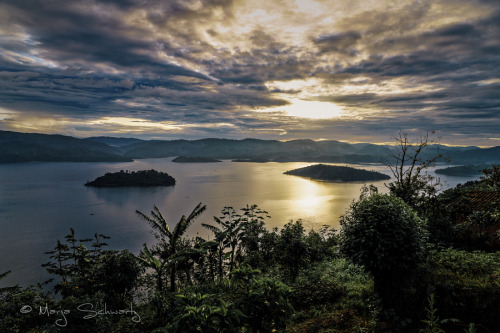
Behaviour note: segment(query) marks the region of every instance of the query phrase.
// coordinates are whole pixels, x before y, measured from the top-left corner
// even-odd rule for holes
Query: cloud
[[[9,112],[3,112],[1,128],[12,128],[14,123],[36,128],[33,118],[49,124],[39,130],[50,131],[50,119],[65,119],[53,129],[88,133],[91,128],[99,128],[104,134],[119,131],[119,120],[137,118],[138,122],[126,123],[128,132],[135,126],[141,135],[160,136],[162,127],[146,126],[147,122],[179,126],[172,133],[180,137],[215,135],[232,137],[301,138],[314,137],[342,139],[338,136],[380,139],[386,133],[404,128],[436,129],[450,135],[461,133],[483,145],[494,144],[482,134],[491,136],[500,123],[500,103],[498,94],[500,75],[500,6],[498,1],[465,0],[381,1],[337,1],[333,3],[316,0],[301,1],[191,0],[156,1],[152,0],[23,1],[4,0],[0,5],[0,107]],[[285,110],[298,100],[332,103],[343,110],[343,117],[318,121],[304,116],[291,117]],[[116,118],[114,122],[101,122],[105,117]]]
[[[313,41],[317,46],[321,53],[334,52],[345,54],[352,56],[359,54],[355,47],[358,40],[361,39],[361,33],[354,31],[342,32],[344,33],[326,35],[322,35],[314,39]]]

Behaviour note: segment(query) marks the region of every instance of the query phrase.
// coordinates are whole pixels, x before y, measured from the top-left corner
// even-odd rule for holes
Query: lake
[[[128,249],[137,255],[143,243],[153,244],[155,240],[148,224],[136,215],[136,209],[149,215],[154,204],[158,206],[172,227],[184,215],[188,215],[199,202],[207,205],[207,209],[188,230],[190,236],[210,237],[211,233],[201,227],[201,223],[211,223],[225,206],[231,206],[237,209],[254,204],[267,211],[271,217],[265,222],[268,227],[281,227],[291,220],[302,219],[307,229],[317,229],[326,224],[337,228],[339,218],[359,194],[364,183],[341,183],[321,182],[283,174],[283,172],[313,164],[304,162],[284,163],[238,163],[227,161],[219,163],[172,163],[172,158],[139,160],[122,163],[111,163],[41,162],[0,165],[0,267],[0,273],[11,270],[11,274],[0,281],[0,288],[16,284],[26,285],[45,281],[49,276],[41,266],[50,259],[43,253],[54,248],[58,239],[63,240],[71,228],[75,229],[77,238],[92,238],[95,232],[111,236],[108,249]],[[85,182],[109,172],[124,170],[134,171],[152,169],[166,172],[178,180],[174,187],[124,188],[94,188],[83,186]],[[441,177],[446,188],[474,179],[459,177]],[[385,166],[367,165],[351,165],[390,174]],[[384,181],[372,182],[385,192]]]

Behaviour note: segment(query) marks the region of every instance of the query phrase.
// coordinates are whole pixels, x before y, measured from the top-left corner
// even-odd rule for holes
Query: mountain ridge
[[[57,134],[24,133],[0,130],[0,163],[8,163],[38,161],[74,161],[97,162],[115,162],[130,161],[134,159],[159,158],[182,156],[201,158],[240,160],[256,160],[276,162],[296,162],[355,163],[383,163],[390,146],[365,143],[352,144],[334,140],[324,140],[316,141],[309,139],[292,140],[288,141],[266,140],[252,138],[240,139],[208,138],[193,140],[180,139],[174,140],[144,140],[131,138],[103,137],[78,138]],[[439,153],[443,155],[439,162],[445,162],[449,159],[452,164],[489,163],[500,163],[500,147],[482,148],[472,146],[462,147],[452,147],[441,145],[430,145],[421,157],[429,158]]]

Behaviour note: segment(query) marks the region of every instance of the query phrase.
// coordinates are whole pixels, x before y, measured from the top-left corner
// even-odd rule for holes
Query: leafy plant
[[[234,303],[225,301],[219,297],[215,298],[208,294],[192,293],[185,295],[177,295],[177,299],[181,309],[178,314],[166,328],[158,329],[152,332],[194,332],[198,331],[205,332],[236,332],[246,317],[240,310],[236,308]]]
[[[160,239],[160,246],[163,246],[165,252],[162,259],[169,262],[168,265],[170,269],[170,291],[172,292],[176,290],[176,262],[174,259],[181,257],[178,253],[178,246],[181,239],[184,234],[193,221],[203,213],[207,207],[199,203],[187,217],[183,215],[180,220],[175,226],[173,230],[171,230],[166,220],[161,213],[159,209],[155,206],[151,212],[151,217],[139,211],[135,211],[139,216],[149,223],[154,230],[158,231],[157,237]],[[161,269],[159,270],[160,266],[154,260],[149,262],[158,269],[157,272],[163,271],[163,263]],[[160,277],[158,281],[162,281]],[[145,250],[148,247],[144,246]]]
[[[362,265],[374,275],[376,285],[397,272],[410,270],[425,258],[427,234],[424,223],[409,206],[400,199],[392,195],[374,194],[353,203],[345,215],[341,217],[340,223],[342,227],[340,238],[341,251],[355,262]]]
[[[421,321],[426,325],[425,328],[419,330],[419,333],[446,333],[441,327],[442,322],[443,323],[447,321],[440,320],[437,314],[437,310],[434,303],[434,294],[431,294],[428,299],[428,306],[425,310],[426,312],[426,319]]]
[[[394,324],[406,325],[409,321],[407,316],[414,313],[413,302],[409,300],[415,297],[414,293],[420,288],[412,288],[413,281],[418,282],[411,277],[426,257],[427,245],[427,233],[424,222],[416,214],[403,200],[392,195],[378,194],[373,194],[353,203],[345,215],[341,217],[340,250],[355,263],[363,266],[373,275],[375,291],[381,299],[384,310],[384,316]]]

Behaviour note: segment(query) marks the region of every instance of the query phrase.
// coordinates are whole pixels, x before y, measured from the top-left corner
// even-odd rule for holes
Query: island
[[[306,177],[317,180],[321,180],[339,182],[364,181],[373,181],[390,179],[389,176],[379,172],[344,166],[334,166],[322,164],[318,164],[292,170],[283,173],[285,174]]]
[[[108,173],[97,178],[93,181],[85,183],[85,186],[98,187],[112,187],[135,186],[172,186],[176,183],[175,179],[166,173],[150,169],[152,170],[146,170],[133,172],[120,170],[120,172]]]
[[[262,163],[266,163],[271,161],[270,159],[261,157],[253,157],[255,158],[239,159],[233,159],[232,162],[247,162]]]
[[[172,160],[172,162],[181,163],[206,163],[221,162],[223,161],[215,159],[203,157],[180,156],[179,156]]]
[[[459,177],[464,176],[473,176],[480,175],[482,170],[486,169],[491,168],[491,165],[485,165],[466,165],[449,167],[435,170],[435,173],[450,176],[455,176]]]

